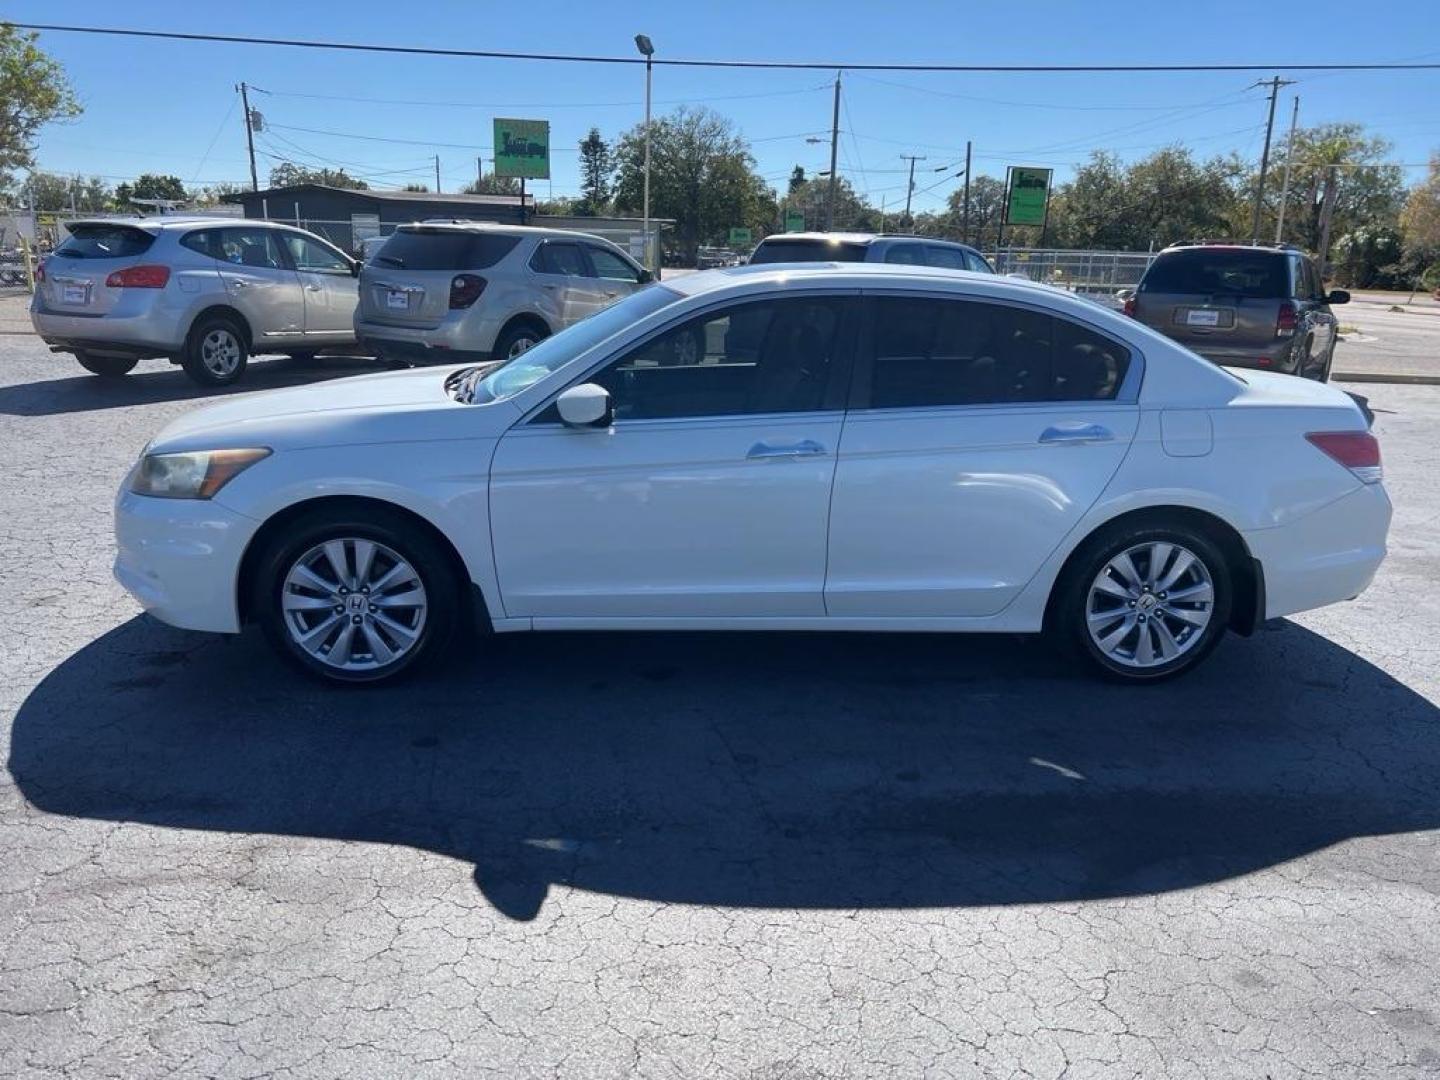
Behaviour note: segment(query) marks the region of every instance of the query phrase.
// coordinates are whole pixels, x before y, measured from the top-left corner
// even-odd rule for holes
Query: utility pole
[[[910,217],[911,209],[911,204],[914,188],[914,172],[915,162],[919,160],[927,160],[925,156],[905,155],[901,154],[901,159],[909,161],[909,177],[907,188],[905,215],[907,225],[913,234],[913,224]]]
[[[826,232],[833,231],[835,205],[837,189],[837,170],[838,130],[840,111],[841,79],[840,72],[837,71],[834,87],[830,157],[830,169],[826,213]]]
[[[1275,242],[1278,246],[1283,240],[1283,231],[1286,214],[1291,177],[1300,98],[1296,95],[1293,100],[1292,117],[1287,145],[1287,152],[1282,187],[1282,191],[1276,226]]]
[[[247,143],[249,166],[252,183],[252,191],[259,191],[253,140],[254,120],[248,102],[248,88],[246,83],[242,81],[237,88],[241,94]]]
[[[1260,222],[1271,141],[1277,95],[1281,86],[1291,85],[1294,80],[1282,80],[1277,76],[1269,80],[1259,80],[1250,88],[1270,86],[1266,131],[1252,217],[1251,244],[1259,243]]]
[[[964,243],[969,243],[970,200],[971,150],[971,141],[967,139],[966,150],[962,221],[962,239]]]
[[[434,155],[435,175],[435,190],[437,194],[441,192],[441,182],[440,161],[439,154]]]

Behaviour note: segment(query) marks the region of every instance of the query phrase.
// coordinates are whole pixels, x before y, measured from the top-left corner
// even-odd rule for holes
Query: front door
[[[339,251],[297,233],[284,232],[284,242],[304,288],[305,328],[306,336],[327,339],[347,339],[353,336],[353,324],[358,295],[357,284],[350,261]]]
[[[1125,347],[1081,324],[1017,306],[958,299],[876,297],[856,362],[856,404],[845,425],[832,503],[826,600],[831,617],[981,617],[996,614],[1013,599],[1099,496],[1127,453],[1138,422],[1138,408],[1121,394],[1131,359]]]
[[[641,285],[641,268],[612,250],[593,243],[585,243],[585,249],[606,306],[636,291]]]
[[[218,257],[222,260],[219,270],[232,303],[246,318],[254,333],[257,348],[267,339],[294,340],[303,336],[305,320],[304,292],[298,274],[291,268],[280,248],[276,230],[253,227],[226,227],[218,231]]]
[[[604,386],[612,396],[615,417],[610,427],[577,429],[560,424],[553,404],[502,437],[491,470],[491,520],[496,563],[506,616],[599,619],[621,618],[808,617],[822,615],[829,501],[843,416],[845,328],[854,312],[853,297],[804,296],[731,305],[681,323],[620,355],[586,380]]]
[[[604,295],[601,282],[594,274],[579,242],[547,240],[538,247],[531,261],[531,267],[537,275],[537,282],[545,295],[545,307],[553,313],[559,324],[558,329],[566,327],[598,311],[612,301]]]

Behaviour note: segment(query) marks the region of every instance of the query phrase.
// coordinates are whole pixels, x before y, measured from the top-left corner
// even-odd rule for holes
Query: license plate
[[[69,304],[86,304],[88,300],[88,287],[82,284],[64,284],[62,288],[62,302]]]
[[[1220,317],[1220,312],[1216,310],[1192,310],[1187,313],[1187,324],[1194,326],[1205,326],[1214,327],[1219,325]]]
[[[407,310],[409,305],[409,295],[405,291],[397,290],[390,290],[387,294],[387,308],[392,309]]]

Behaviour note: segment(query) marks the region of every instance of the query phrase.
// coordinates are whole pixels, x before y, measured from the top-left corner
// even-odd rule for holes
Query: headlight
[[[178,453],[147,454],[143,456],[131,479],[131,491],[138,494],[162,498],[209,499],[238,474],[271,453],[268,448],[255,448]]]

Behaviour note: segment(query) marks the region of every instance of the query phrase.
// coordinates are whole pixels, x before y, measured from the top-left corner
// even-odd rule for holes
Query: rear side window
[[[927,245],[926,250],[926,262],[933,267],[962,270],[966,269],[964,254],[962,250],[939,245]]]
[[[372,260],[376,265],[401,269],[454,271],[484,269],[494,266],[519,244],[519,237],[452,230],[402,229],[391,235]]]
[[[876,300],[873,338],[869,405],[873,408],[892,408],[1114,399],[1131,361],[1127,348],[1078,324],[1035,311],[978,302],[924,298],[908,299],[884,297]]]
[[[1225,295],[1255,298],[1276,298],[1288,296],[1290,288],[1285,256],[1277,253],[1236,249],[1206,249],[1200,248],[1159,255],[1138,285],[1141,292],[1204,295]]]
[[[71,228],[69,237],[54,251],[56,255],[74,259],[115,259],[136,257],[149,249],[154,240],[154,235],[138,227],[102,225],[78,225]]]
[[[893,245],[885,252],[884,261],[890,264],[913,265],[925,265],[927,261],[922,245],[902,243]]]
[[[846,262],[862,262],[865,258],[867,245],[858,243],[813,239],[796,240],[778,239],[765,239],[757,248],[749,260],[752,265],[773,263],[837,261]]]

